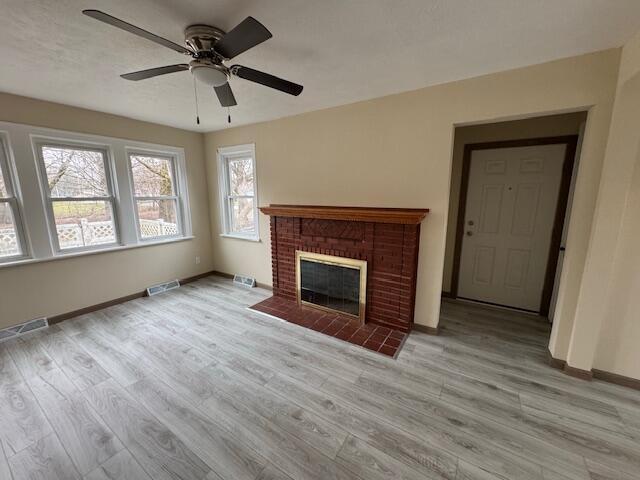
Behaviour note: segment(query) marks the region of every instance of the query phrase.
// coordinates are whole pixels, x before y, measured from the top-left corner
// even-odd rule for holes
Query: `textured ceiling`
[[[226,110],[220,107],[212,91],[203,87],[199,89],[201,126],[195,124],[192,76],[187,71],[139,82],[123,81],[118,74],[185,61],[185,56],[81,15],[84,8],[97,8],[181,44],[185,26],[203,22],[228,30],[250,14],[268,27],[275,37],[232,60],[237,63],[260,69],[305,85],[305,91],[296,98],[233,77],[231,83],[239,105],[231,109],[233,125],[252,123],[343,104],[622,45],[640,26],[640,0],[181,0],[0,0],[0,91],[23,95],[193,130],[208,131],[226,128]]]

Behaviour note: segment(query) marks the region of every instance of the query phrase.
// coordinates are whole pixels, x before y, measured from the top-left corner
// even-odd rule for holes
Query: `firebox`
[[[361,324],[365,323],[367,268],[367,261],[321,254],[296,250],[296,281],[297,299],[299,304],[348,315],[359,319]]]

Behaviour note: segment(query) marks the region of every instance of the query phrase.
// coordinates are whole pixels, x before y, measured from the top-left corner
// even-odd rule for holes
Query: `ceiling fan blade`
[[[251,68],[238,65],[235,65],[229,70],[235,75],[246,80],[252,81],[283,92],[292,95],[297,96],[303,91],[303,86]]]
[[[214,87],[215,92],[219,100],[222,107],[227,107],[236,106],[237,103],[231,88],[228,82],[221,86]]]
[[[98,10],[93,10],[89,9],[82,12],[84,14],[100,21],[134,34],[169,48],[179,53],[191,55],[194,54],[190,50],[180,45],[156,35],[143,29],[124,21]]]
[[[121,77],[128,80],[137,81],[150,78],[161,75],[182,71],[189,70],[189,64],[177,64],[173,65],[148,69],[129,73],[121,75]]]
[[[269,39],[273,36],[266,27],[252,17],[249,16],[220,39],[214,46],[216,52],[228,59],[232,58]]]

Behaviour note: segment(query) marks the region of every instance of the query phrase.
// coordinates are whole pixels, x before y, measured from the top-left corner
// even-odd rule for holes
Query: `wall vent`
[[[45,318],[41,318],[25,322],[25,323],[0,330],[0,342],[6,341],[10,339],[16,338],[30,332],[41,329],[49,327],[48,320]]]
[[[251,277],[248,277],[240,275],[234,275],[233,282],[236,284],[251,288],[252,288],[256,286],[256,282],[255,278]]]
[[[169,282],[157,285],[152,286],[147,288],[147,292],[148,296],[152,296],[171,290],[175,289],[180,287],[180,284],[178,280],[174,280]]]

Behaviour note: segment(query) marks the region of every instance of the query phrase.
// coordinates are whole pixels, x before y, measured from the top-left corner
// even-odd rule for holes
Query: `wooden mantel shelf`
[[[291,205],[273,204],[268,206],[260,207],[260,211],[264,214],[271,216],[306,218],[370,222],[383,223],[406,224],[411,224],[415,225],[420,224],[430,210],[427,209],[383,208],[355,207],[320,206],[298,205]]]

